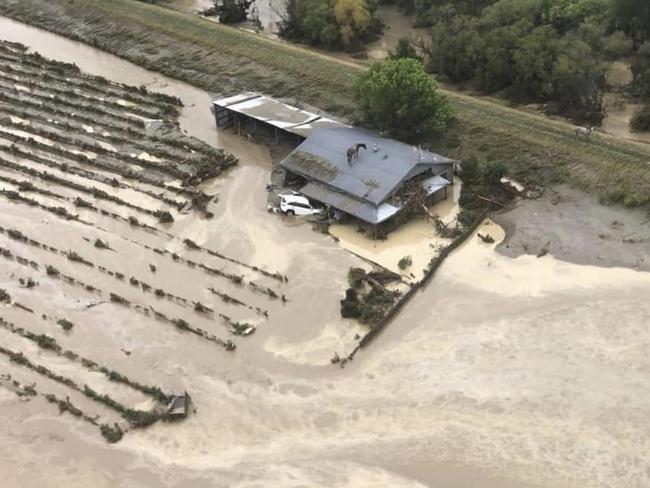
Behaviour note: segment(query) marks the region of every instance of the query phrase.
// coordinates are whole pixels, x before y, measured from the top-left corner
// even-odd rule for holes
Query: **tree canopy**
[[[289,0],[287,5],[286,14],[281,26],[280,34],[284,37],[329,49],[360,50],[372,34],[381,30],[381,23],[375,14],[377,4],[373,1],[363,0]]]
[[[355,96],[367,121],[400,139],[412,142],[429,132],[444,132],[447,128],[452,115],[451,110],[446,98],[438,92],[436,81],[425,72],[421,64],[416,59],[402,58],[374,64],[369,70],[360,75],[355,84]]]
[[[432,27],[427,66],[430,71],[438,74],[453,83],[465,83],[482,92],[498,92],[518,102],[536,101],[551,104],[556,111],[585,122],[599,123],[603,116],[602,94],[605,87],[605,61],[625,55],[633,48],[632,40],[622,30],[612,31],[607,19],[611,0],[496,0],[475,15],[459,12],[449,2],[438,10],[442,17]]]

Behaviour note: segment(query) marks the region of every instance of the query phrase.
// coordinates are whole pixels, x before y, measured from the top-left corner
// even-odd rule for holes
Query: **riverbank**
[[[268,39],[201,19],[195,16],[131,0],[100,1],[90,0],[80,4],[59,0],[8,0],[0,6],[0,13],[43,28],[87,42],[146,67],[189,82],[213,93],[233,93],[246,89],[301,101],[343,117],[355,118],[354,102],[351,97],[352,81],[364,66]],[[474,157],[505,162],[512,176],[544,184],[565,181],[592,193],[617,195],[629,205],[647,202],[650,198],[650,147],[596,133],[589,142],[575,140],[572,125],[446,90],[456,114],[456,120],[445,136],[430,140],[426,146],[460,160]]]
[[[612,267],[623,267],[650,272],[650,214],[642,209],[630,209],[619,206],[600,205],[597,198],[566,186],[557,186],[546,190],[542,196],[534,200],[518,200],[511,210],[498,213],[492,218],[506,230],[507,237],[497,250],[507,256],[535,255],[546,252],[564,261],[585,265]]]

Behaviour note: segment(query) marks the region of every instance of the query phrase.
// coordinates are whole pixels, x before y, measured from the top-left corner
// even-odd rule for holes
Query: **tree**
[[[558,32],[563,33],[577,29],[583,22],[588,21],[593,23],[608,24],[610,17],[610,12],[611,0],[543,0],[543,4],[541,16],[541,22],[552,25]]]
[[[366,0],[336,0],[334,10],[337,23],[339,27],[340,37],[341,43],[344,49],[348,48],[367,33],[371,22],[371,17]]]
[[[518,21],[525,20],[532,22],[536,22],[540,16],[541,10],[541,2],[538,0],[501,0],[493,5],[487,7],[482,11],[481,20],[486,26],[491,28],[513,24]]]
[[[602,49],[604,53],[609,59],[614,60],[621,58],[629,54],[633,47],[633,41],[622,31],[616,31],[603,40]]]
[[[650,131],[650,105],[645,105],[636,112],[633,116],[630,121],[630,127],[635,131]]]
[[[631,69],[633,74],[633,82],[632,86],[635,94],[645,99],[650,99],[650,41],[647,41],[639,47],[635,57],[631,65]]]
[[[288,0],[285,17],[282,22],[280,30],[281,36],[294,40],[331,49],[358,50],[371,34],[382,26],[375,16],[376,5],[374,1],[364,0]]]
[[[433,27],[431,37],[431,43],[428,49],[429,61],[428,68],[433,72],[444,75],[448,80],[455,83],[470,80],[474,76],[478,58],[481,52],[482,44],[479,32],[479,20],[460,14],[449,21],[442,20]]]
[[[442,132],[446,130],[452,114],[446,98],[438,93],[436,81],[425,72],[421,64],[414,59],[404,58],[374,64],[369,70],[359,76],[355,84],[355,97],[367,121],[387,131],[396,137],[411,142],[430,132]]]
[[[253,2],[253,0],[217,0],[215,3],[215,10],[220,22],[225,24],[242,22],[246,20],[247,16],[247,12],[250,6]]]
[[[557,56],[556,47],[557,34],[551,26],[541,26],[536,28],[521,40],[520,45],[514,54],[513,76],[514,80],[512,91],[514,95],[544,101],[553,93],[552,82],[552,69]]]
[[[552,75],[552,81],[553,91],[551,95],[553,99],[559,103],[560,110],[574,118],[597,124],[601,122],[604,115],[603,110],[603,92],[605,85],[605,75],[602,65],[594,59],[594,55],[587,43],[562,38],[558,43],[557,49],[559,54],[553,66]]]
[[[475,68],[474,78],[479,88],[489,91],[497,91],[505,88],[512,84],[514,80],[513,64],[515,51],[533,27],[532,23],[527,20],[519,20],[511,25],[499,27],[485,33],[482,37],[484,46]]]
[[[650,3],[646,0],[612,0],[614,16],[617,23],[625,32],[634,37],[639,41],[650,40]]]

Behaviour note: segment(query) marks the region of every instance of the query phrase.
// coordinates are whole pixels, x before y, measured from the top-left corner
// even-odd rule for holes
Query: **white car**
[[[302,194],[294,190],[284,190],[278,193],[279,198],[280,197],[285,196],[303,196]]]
[[[280,205],[279,207],[282,212],[287,215],[297,215],[301,216],[317,214],[322,212],[323,208],[316,208],[312,206],[308,198],[300,195],[284,194],[280,194]]]

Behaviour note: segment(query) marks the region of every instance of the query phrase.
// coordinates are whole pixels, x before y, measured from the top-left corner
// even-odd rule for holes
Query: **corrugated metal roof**
[[[343,124],[334,120],[326,118],[314,113],[288,105],[277,100],[252,92],[247,92],[233,96],[214,100],[213,104],[261,121],[288,132],[296,134],[304,138],[309,137],[316,129],[332,127],[348,127]]]
[[[378,224],[388,219],[398,213],[400,208],[387,203],[383,203],[377,206],[370,203],[357,200],[350,196],[330,189],[316,183],[309,183],[300,190],[301,193],[310,198],[331,206],[355,217],[372,224]]]
[[[314,132],[293,152],[280,164],[288,170],[313,180],[319,181],[343,193],[347,193],[359,200],[370,202],[376,206],[383,202],[407,177],[419,165],[434,168],[439,165],[441,171],[453,164],[453,160],[394,140],[384,138],[373,132],[364,129],[347,127],[320,129]],[[358,157],[349,166],[347,160],[347,149],[357,143],[366,143],[367,150],[360,149]],[[322,171],[325,166],[328,170]]]
[[[449,185],[451,183],[446,179],[440,176],[434,176],[427,179],[422,182],[422,185],[427,192],[427,195],[432,195],[432,194]]]

